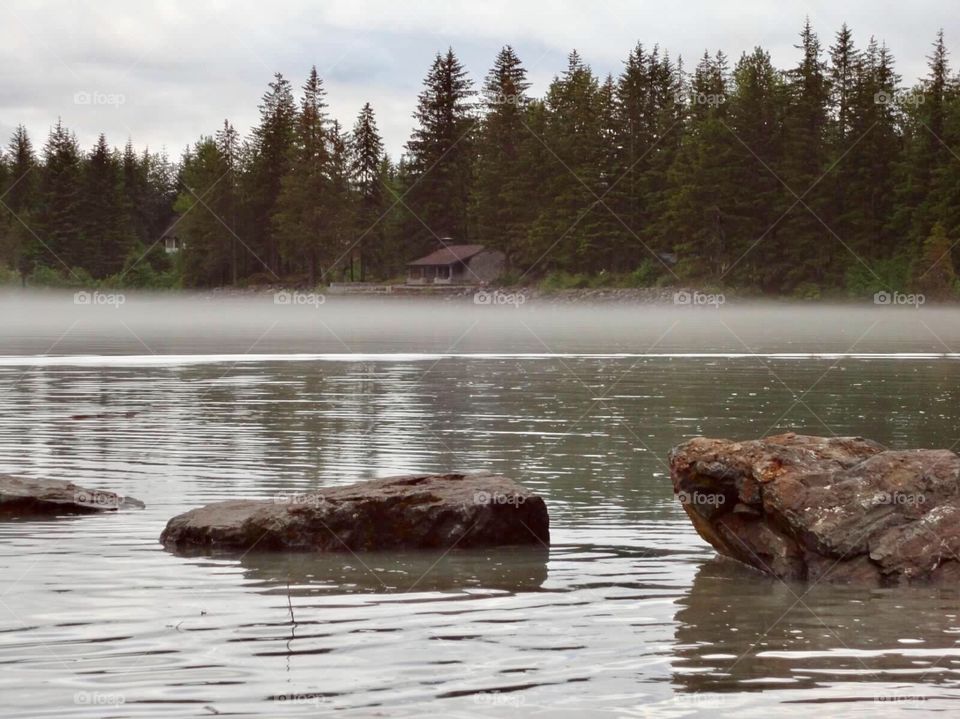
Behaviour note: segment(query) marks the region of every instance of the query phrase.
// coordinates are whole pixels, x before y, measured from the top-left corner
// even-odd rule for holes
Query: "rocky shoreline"
[[[205,290],[200,293],[209,297],[270,297],[300,294],[324,297],[323,302],[331,302],[344,298],[386,298],[394,300],[415,300],[422,299],[481,305],[521,306],[531,304],[567,305],[572,304],[676,305],[695,304],[714,305],[723,304],[735,295],[728,293],[709,293],[695,288],[667,287],[620,288],[582,288],[549,290],[534,286],[491,286],[487,287],[465,286],[431,286],[383,285],[353,286],[336,284],[330,287],[311,290],[277,286],[261,286],[253,288],[222,287]]]

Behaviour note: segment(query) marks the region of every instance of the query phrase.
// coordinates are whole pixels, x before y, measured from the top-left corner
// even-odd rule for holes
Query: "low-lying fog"
[[[71,291],[11,291],[0,295],[0,356],[27,356],[221,354],[257,356],[266,354],[419,353],[435,354],[492,353],[552,354],[565,353],[879,353],[912,352],[952,353],[960,350],[960,309],[953,307],[921,307],[877,305],[870,302],[839,304],[740,301],[729,298],[722,306],[563,303],[534,298],[518,306],[474,304],[471,297],[440,299],[388,297],[300,296],[277,301],[273,293],[234,295],[211,293],[150,294],[133,292],[76,294]]]

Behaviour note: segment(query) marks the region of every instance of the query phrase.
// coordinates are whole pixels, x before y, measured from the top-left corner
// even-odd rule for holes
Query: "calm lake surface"
[[[275,305],[271,297],[124,297],[123,305],[75,305],[71,294],[0,296],[0,472],[71,480],[141,498],[147,510],[0,524],[0,714],[19,717],[374,716],[849,716],[960,711],[960,592],[954,589],[906,588],[876,590],[783,583],[721,559],[698,537],[672,495],[665,459],[670,447],[695,434],[747,438],[789,430],[869,436],[892,447],[954,447],[960,426],[960,311],[867,306],[579,307],[489,307],[457,302],[328,298],[320,307]],[[551,513],[552,547],[472,552],[310,556],[306,554],[180,557],[165,551],[156,540],[169,517],[206,502],[235,497],[263,498],[396,473],[486,468],[512,477],[545,496]]]

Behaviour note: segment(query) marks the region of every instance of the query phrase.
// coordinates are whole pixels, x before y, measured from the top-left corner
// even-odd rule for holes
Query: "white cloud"
[[[0,133],[7,137],[16,123],[25,122],[38,146],[58,115],[88,147],[102,130],[115,145],[131,136],[137,146],[166,147],[174,154],[202,133],[212,133],[226,116],[244,133],[256,121],[258,101],[274,71],[281,71],[298,87],[313,63],[327,79],[332,114],[349,127],[364,101],[373,103],[390,152],[399,152],[410,131],[416,95],[434,53],[452,45],[479,84],[500,45],[512,43],[531,70],[535,92],[542,92],[553,75],[563,70],[567,52],[575,46],[598,73],[618,72],[625,55],[638,41],[684,55],[689,67],[705,49],[722,49],[733,58],[759,44],[769,49],[782,68],[795,62],[797,34],[805,14],[810,16],[825,48],[844,19],[851,25],[861,47],[873,35],[888,42],[898,62],[898,69],[910,82],[925,71],[924,60],[937,29],[944,26],[950,44],[960,40],[960,24],[954,3],[929,1],[852,3],[743,0],[735,4],[697,0],[670,4],[638,0],[525,2],[515,0],[390,2],[367,0],[205,2],[176,0],[151,4],[111,1],[5,2],[0,30],[0,66],[4,75],[0,97]],[[121,105],[75,104],[77,92],[123,95]]]

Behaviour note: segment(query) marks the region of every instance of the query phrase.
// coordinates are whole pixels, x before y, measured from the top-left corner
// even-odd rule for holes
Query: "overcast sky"
[[[479,85],[500,46],[511,43],[529,69],[534,93],[541,94],[553,76],[563,70],[568,52],[575,47],[598,74],[618,73],[629,50],[638,42],[660,45],[674,56],[682,54],[689,69],[705,49],[722,49],[733,59],[758,44],[769,50],[778,67],[790,66],[797,60],[797,34],[807,14],[826,48],[844,20],[852,27],[859,47],[875,36],[891,47],[905,81],[911,82],[925,72],[924,63],[937,29],[943,26],[949,48],[960,48],[960,14],[956,0],[796,2],[792,0],[739,0],[725,3],[700,0],[594,0],[539,2],[528,0],[418,0],[404,2],[372,0],[170,1],[48,1],[5,0],[0,11],[0,136],[6,141],[16,123],[26,123],[38,148],[59,115],[88,148],[102,130],[112,144],[122,145],[129,136],[138,147],[166,148],[174,157],[202,134],[210,134],[228,117],[243,134],[256,122],[258,101],[273,73],[280,70],[298,89],[313,63],[325,79],[332,115],[350,126],[364,101],[372,102],[389,151],[396,156],[409,135],[416,96],[434,53],[452,46]]]

